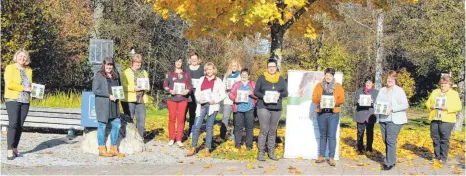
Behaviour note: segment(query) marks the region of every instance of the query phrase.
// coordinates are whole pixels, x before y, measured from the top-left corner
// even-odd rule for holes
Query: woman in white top
[[[226,94],[229,94],[231,88],[234,83],[240,81],[240,76],[241,64],[236,60],[232,60],[229,65],[227,71],[224,76],[223,80],[226,85]],[[227,130],[229,122],[231,116],[233,101],[229,99],[228,95],[224,100],[223,103],[223,110],[222,115],[223,113],[222,125],[220,129],[220,135],[221,139],[226,140],[226,135],[228,130]],[[234,139],[233,128],[234,128],[232,125],[231,135],[231,139]]]
[[[196,152],[197,144],[200,133],[200,129],[202,125],[205,116],[207,116],[206,125],[206,134],[205,146],[206,150],[205,153],[205,157],[210,157],[210,149],[212,149],[213,130],[213,126],[218,112],[220,108],[220,102],[224,100],[226,95],[225,92],[225,86],[221,79],[216,76],[217,70],[214,64],[210,62],[207,62],[204,67],[206,74],[207,75],[200,78],[200,82],[196,85],[195,96],[197,101],[197,105],[195,123],[192,130],[192,148],[188,151],[187,156],[193,156]]]
[[[389,71],[386,81],[387,86],[382,88],[379,92],[376,100],[376,104],[375,111],[378,116],[383,140],[386,147],[386,157],[384,161],[383,170],[391,170],[395,166],[396,162],[396,151],[397,139],[403,124],[407,123],[407,119],[406,112],[409,106],[406,94],[402,88],[396,85],[397,79],[397,73],[394,71]],[[386,112],[384,110],[384,106],[377,106],[382,104],[386,106]],[[382,114],[380,111],[384,111]]]

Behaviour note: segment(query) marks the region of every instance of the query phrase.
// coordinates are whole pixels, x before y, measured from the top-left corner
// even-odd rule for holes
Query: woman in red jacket
[[[234,125],[235,147],[239,150],[241,146],[242,136],[243,127],[246,126],[246,144],[247,150],[251,150],[252,148],[253,135],[254,121],[254,114],[253,114],[257,98],[254,94],[255,82],[249,80],[249,69],[242,69],[240,73],[241,81],[234,83],[229,93],[229,98],[233,101],[232,110],[234,114]]]

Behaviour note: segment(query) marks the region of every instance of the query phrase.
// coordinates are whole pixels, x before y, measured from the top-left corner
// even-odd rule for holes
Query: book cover
[[[37,84],[33,83],[32,86],[31,93],[31,97],[35,98],[42,99],[44,98],[45,86],[46,85]]]
[[[123,87],[121,86],[113,86],[114,87],[111,87],[112,91],[112,95],[116,98],[114,99],[124,99],[125,97],[123,90]]]
[[[185,90],[185,86],[186,87],[184,83],[174,83],[174,88],[175,94],[176,94],[182,95],[183,94]]]
[[[265,91],[264,100],[265,103],[277,103],[278,101],[278,97],[277,99],[278,92],[276,91]]]
[[[366,106],[371,106],[371,99],[372,101],[371,95],[360,95],[359,100],[359,104],[360,106],[364,106],[368,107]]]
[[[149,79],[147,78],[137,78],[137,86],[139,89],[146,90],[150,90]]]
[[[249,100],[249,91],[239,90],[237,91],[236,102],[248,102]]]

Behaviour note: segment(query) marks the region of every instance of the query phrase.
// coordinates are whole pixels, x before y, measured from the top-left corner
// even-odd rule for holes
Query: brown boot
[[[107,157],[111,157],[114,155],[109,154],[107,151],[106,146],[99,146],[99,156]]]
[[[334,160],[334,158],[330,158],[329,161],[329,165],[332,166],[336,166],[336,164]]]
[[[210,157],[211,153],[210,154],[210,149],[206,149],[205,152],[205,157]]]
[[[110,149],[109,154],[113,155],[111,156],[125,157],[125,154],[121,153],[118,151],[118,147],[116,146],[111,146]]]
[[[325,158],[321,156],[314,162],[317,163],[321,163],[325,162]]]
[[[193,148],[189,149],[187,152],[186,156],[192,156],[196,154],[196,150],[193,146]]]

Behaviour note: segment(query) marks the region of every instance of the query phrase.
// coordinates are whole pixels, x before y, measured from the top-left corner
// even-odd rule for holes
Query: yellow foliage
[[[407,98],[409,98],[413,96],[415,92],[416,84],[415,86],[415,81],[413,77],[411,75],[406,69],[407,68],[403,68],[397,72],[397,85],[401,87],[405,91]],[[385,87],[386,85],[386,81],[385,81],[388,75],[384,73],[383,78],[383,83]]]

